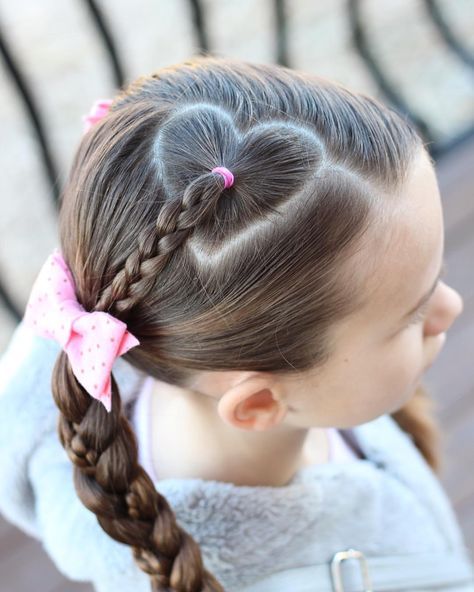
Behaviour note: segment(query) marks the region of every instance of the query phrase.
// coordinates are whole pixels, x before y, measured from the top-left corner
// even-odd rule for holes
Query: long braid
[[[60,412],[58,430],[60,440],[74,466],[74,483],[79,498],[88,509],[96,514],[99,524],[115,540],[132,546],[134,558],[139,567],[150,576],[153,592],[175,591],[184,592],[223,592],[223,588],[211,573],[204,568],[200,548],[194,539],[178,525],[173,511],[166,500],[155,488],[149,476],[138,462],[138,446],[135,434],[123,411],[118,386],[112,375],[112,410],[108,414],[101,404],[91,398],[76,379],[70,367],[67,356],[62,351],[54,368],[53,395]],[[157,240],[142,241],[139,249],[128,258],[124,268],[100,297],[96,310],[120,311],[120,317],[125,318],[139,296],[152,286],[154,278],[162,270],[173,251],[185,241],[195,224],[205,216],[211,214],[222,189],[221,176],[206,173],[189,185],[183,196],[182,208],[177,201],[166,205],[161,211],[156,224]],[[157,251],[158,255],[143,260],[139,258]]]

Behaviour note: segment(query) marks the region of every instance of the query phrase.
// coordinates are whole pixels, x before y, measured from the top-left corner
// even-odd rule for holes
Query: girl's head
[[[405,316],[436,279],[443,254],[443,223],[440,199],[432,164],[420,138],[410,123],[376,100],[320,78],[273,65],[258,65],[227,59],[199,57],[137,80],[115,98],[108,115],[83,136],[60,206],[60,247],[74,277],[79,302],[87,311],[103,310],[122,320],[141,343],[123,356],[134,366],[165,383],[215,397],[221,419],[243,429],[264,429],[279,423],[297,427],[357,425],[400,407],[412,393],[422,372],[438,353],[445,332],[461,310],[461,299],[455,291],[439,281],[421,320],[408,326]],[[139,566],[151,575],[154,590],[222,589],[202,566],[199,550],[192,539],[176,525],[171,510],[138,463],[135,437],[121,407],[119,388],[113,379],[113,411],[109,413],[80,388],[62,351],[54,368],[53,393],[61,412],[60,437],[74,463],[77,494],[111,536],[132,546]],[[232,187],[225,189],[223,176],[211,172],[215,166],[226,166],[235,177]]]

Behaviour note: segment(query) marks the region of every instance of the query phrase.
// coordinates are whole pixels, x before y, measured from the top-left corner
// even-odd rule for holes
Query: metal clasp
[[[361,571],[364,588],[364,592],[373,592],[366,559],[363,553],[351,548],[349,550],[337,552],[334,556],[331,562],[331,571],[333,582],[334,592],[345,592],[342,578],[341,567],[342,561],[353,558],[358,559]]]

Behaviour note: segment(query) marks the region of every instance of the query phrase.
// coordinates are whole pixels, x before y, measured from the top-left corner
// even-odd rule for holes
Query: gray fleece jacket
[[[329,585],[329,564],[335,553],[352,548],[377,561],[400,557],[400,567],[382,576],[373,573],[373,582],[389,582],[385,588],[381,583],[373,590],[419,590],[474,591],[474,580],[469,554],[449,501],[440,483],[412,442],[388,414],[354,428],[354,435],[366,458],[349,463],[321,464],[302,468],[285,487],[237,486],[227,483],[194,479],[168,479],[155,482],[156,488],[166,497],[176,514],[179,523],[200,545],[206,567],[215,575],[228,592],[277,592],[328,592],[336,588]],[[72,580],[92,582],[98,592],[145,592],[150,590],[149,577],[134,564],[130,547],[114,540],[101,529],[95,517],[78,499],[73,486],[72,465],[58,439],[56,431],[58,412],[52,397],[50,385],[52,368],[59,352],[59,344],[34,335],[20,322],[0,362],[0,511],[7,520],[39,540],[59,570]],[[396,574],[406,575],[410,570],[404,560],[424,557],[433,558],[428,570],[435,573],[440,563],[439,555],[462,561],[445,581],[441,575],[434,576],[437,584],[427,585],[416,578],[423,568],[412,568],[412,584],[392,583]],[[124,403],[129,410],[145,376],[120,357],[114,365],[114,375],[119,384]],[[364,588],[348,584],[351,591]]]

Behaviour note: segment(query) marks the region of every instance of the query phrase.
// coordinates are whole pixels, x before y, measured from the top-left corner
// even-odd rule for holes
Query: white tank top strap
[[[347,444],[338,429],[334,428],[328,428],[327,431],[329,446],[329,462],[351,462],[360,458],[355,451]]]
[[[153,482],[158,481],[153,467],[152,456],[152,437],[150,428],[151,424],[151,397],[154,380],[152,376],[147,376],[138,394],[136,402],[133,408],[131,420],[138,442],[138,458],[139,462],[149,475]]]

